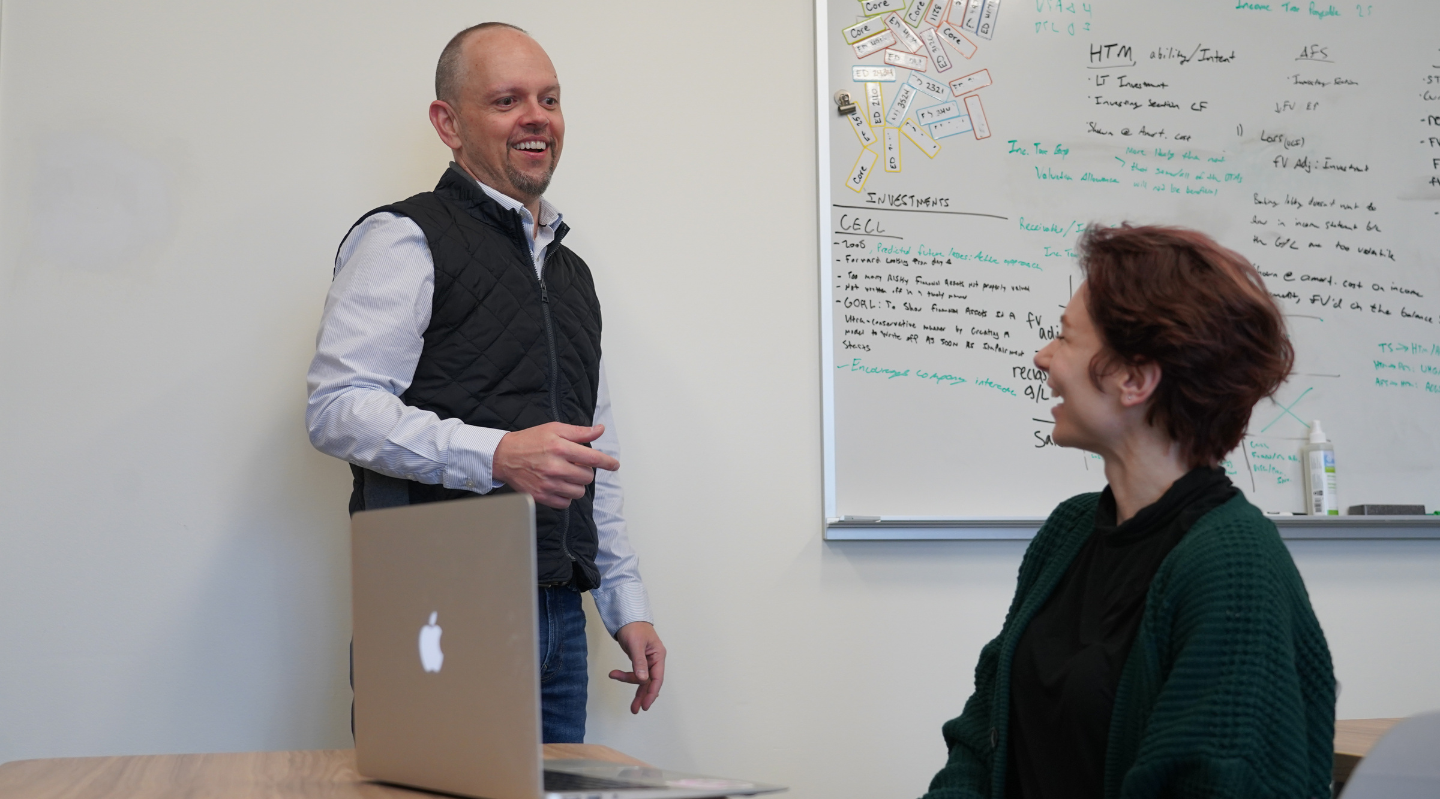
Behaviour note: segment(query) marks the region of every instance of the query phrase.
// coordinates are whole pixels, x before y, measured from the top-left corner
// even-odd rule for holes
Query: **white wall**
[[[601,291],[633,534],[671,658],[666,690],[651,713],[632,719],[624,689],[600,678],[592,683],[590,739],[668,765],[790,783],[793,797],[918,795],[944,756],[937,727],[961,708],[978,648],[999,628],[1023,545],[1003,542],[825,544],[821,539],[812,5],[798,0],[608,10],[599,3],[564,3],[520,11],[501,3],[96,3],[8,0],[0,20],[0,581],[0,758],[348,746],[346,656],[349,628],[345,466],[310,450],[303,428],[304,377],[336,243],[364,210],[431,186],[448,158],[424,118],[434,59],[451,32],[485,18],[505,18],[531,29],[552,54],[565,86],[568,146],[551,195],[575,229],[569,242],[592,263]],[[1342,717],[1400,715],[1440,706],[1432,662],[1440,651],[1440,542],[1306,542],[1292,546],[1336,655]],[[592,672],[600,676],[622,658],[592,623]]]

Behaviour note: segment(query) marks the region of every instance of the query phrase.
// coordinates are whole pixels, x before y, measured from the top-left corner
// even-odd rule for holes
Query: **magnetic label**
[[[931,4],[926,10],[924,18],[924,23],[928,26],[933,27],[937,26],[943,21],[948,5],[948,0],[932,0]]]
[[[862,148],[861,152],[846,181],[847,187],[858,193],[862,191],[867,180],[878,158],[878,154],[867,148]]]
[[[842,36],[845,42],[852,45],[885,31],[887,26],[882,19],[871,18],[846,28],[842,30]]]
[[[885,119],[886,124],[892,127],[898,127],[900,121],[906,117],[910,106],[913,102],[918,92],[915,88],[907,83],[900,86]]]
[[[895,45],[897,41],[893,33],[887,29],[880,33],[853,45],[857,59],[862,59]]]
[[[922,125],[930,125],[940,121],[954,118],[962,114],[960,101],[956,100],[950,100],[939,104],[918,109],[915,113],[915,119]]]
[[[970,33],[975,33],[984,0],[968,0],[966,11],[960,26],[963,31]]]
[[[988,69],[983,69],[974,73],[955,79],[948,84],[955,97],[966,95],[992,85],[992,80]]]
[[[857,109],[846,117],[864,147],[868,147],[876,142],[876,138],[867,122]]]
[[[914,30],[903,21],[898,14],[892,12],[882,18],[884,24],[897,38],[899,46],[912,53],[917,52],[923,48],[923,43],[916,34]]]
[[[907,118],[901,128],[902,132],[918,147],[932,160],[942,147],[912,120]]]
[[[860,0],[862,12],[867,17],[874,16],[894,11],[901,11],[905,9],[905,4],[904,0]]]
[[[912,72],[907,80],[908,84],[938,100],[945,100],[947,96],[945,85],[918,72]]]
[[[994,31],[1002,0],[986,0],[976,32],[979,37],[988,40],[993,40]]]
[[[865,84],[866,98],[866,119],[872,128],[878,128],[883,127],[885,118],[882,89],[879,82],[869,82]]]
[[[989,138],[991,134],[980,97],[976,95],[969,95],[963,99],[974,129],[974,135],[977,140]]]
[[[927,29],[919,34],[936,68],[936,72],[943,73],[952,68],[953,64],[940,41],[938,34],[935,29]]]
[[[898,72],[893,66],[852,65],[852,77],[855,82],[892,82],[898,80]]]
[[[922,23],[929,4],[935,2],[935,0],[913,0],[908,10],[904,16],[904,21],[912,28],[918,28]]]
[[[888,127],[884,131],[884,168],[886,172],[896,173],[901,172],[900,132],[898,128]]]
[[[937,139],[941,139],[959,134],[972,132],[973,128],[970,118],[964,114],[940,121],[927,126],[931,136]]]
[[[929,62],[925,56],[893,49],[887,49],[884,53],[884,62],[889,65],[902,67],[909,70],[924,71],[928,69]]]
[[[972,59],[979,47],[962,33],[950,24],[946,24],[937,29],[941,38],[952,46],[962,56],[967,59]]]

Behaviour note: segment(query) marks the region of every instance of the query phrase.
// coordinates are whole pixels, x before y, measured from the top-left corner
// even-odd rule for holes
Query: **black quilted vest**
[[[436,268],[431,318],[412,383],[401,398],[406,404],[436,413],[441,419],[458,418],[469,425],[515,431],[555,421],[584,426],[591,425],[598,391],[601,332],[600,307],[588,265],[560,242],[569,228],[562,223],[547,250],[542,280],[537,279],[519,212],[503,209],[469,179],[449,169],[434,190],[367,213],[391,212],[412,219],[425,234]],[[593,515],[594,483],[564,511],[536,505],[538,573],[540,584],[571,583],[583,591],[600,586],[600,576],[595,564],[597,537]],[[407,481],[409,504],[475,497],[472,492]],[[350,511],[365,509],[365,479],[392,479],[356,467]],[[513,492],[507,485],[489,493]]]

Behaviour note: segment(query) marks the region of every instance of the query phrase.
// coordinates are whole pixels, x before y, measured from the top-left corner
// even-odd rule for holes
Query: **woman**
[[[1062,333],[1034,357],[1060,404],[1053,408],[1055,443],[1094,452],[1104,458],[1107,489],[1067,500],[1053,512],[1027,550],[1003,630],[981,651],[972,698],[943,729],[950,756],[925,799],[969,797],[1329,797],[1335,689],[1329,651],[1299,575],[1273,525],[1234,488],[1217,464],[1240,443],[1253,406],[1283,383],[1294,359],[1280,314],[1250,262],[1193,230],[1128,226],[1088,229],[1078,244],[1085,280],[1062,315]]]

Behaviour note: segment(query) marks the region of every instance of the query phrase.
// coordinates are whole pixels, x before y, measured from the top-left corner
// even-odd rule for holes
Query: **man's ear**
[[[460,151],[462,144],[459,128],[460,124],[458,115],[448,102],[441,100],[434,100],[429,107],[429,118],[439,137],[445,145],[453,151]]]
[[[1118,385],[1122,407],[1141,407],[1150,399],[1158,387],[1162,377],[1162,370],[1158,362],[1146,361],[1136,364],[1126,364],[1119,372],[1121,379]]]

